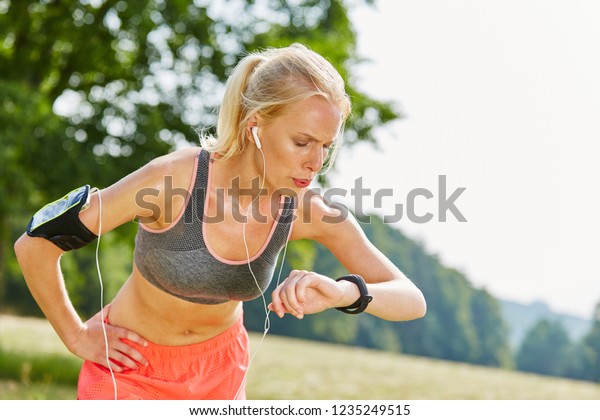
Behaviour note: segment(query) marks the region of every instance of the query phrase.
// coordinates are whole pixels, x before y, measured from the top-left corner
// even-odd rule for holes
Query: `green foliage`
[[[308,240],[299,240],[288,243],[285,259],[290,267],[294,269],[312,270],[313,268],[317,252],[316,248],[312,242]]]
[[[598,379],[593,377],[593,371],[592,367],[597,353],[594,349],[586,345],[583,340],[572,345],[566,357],[567,358],[565,369],[562,375],[566,377],[581,380],[600,382]]]
[[[58,2],[51,0],[25,0],[0,3],[0,195],[12,198],[0,200],[0,304],[18,313],[31,310],[10,246],[23,231],[30,215],[44,204],[85,183],[103,188],[115,182],[154,158],[177,148],[197,143],[197,129],[213,133],[220,97],[227,75],[245,52],[261,48],[303,42],[330,59],[348,81],[354,105],[354,115],[345,132],[356,141],[373,141],[371,133],[373,127],[399,117],[390,104],[377,101],[357,91],[352,80],[352,67],[357,61],[354,32],[343,2],[339,0],[270,1],[268,14],[251,0],[206,2],[181,0],[124,1],[120,0]],[[95,295],[95,269],[87,253],[66,263],[72,289],[76,294]],[[129,247],[133,246],[134,229],[123,229],[115,234]],[[87,297],[77,296],[78,310],[87,313],[92,309]],[[110,279],[125,275],[118,269]]]
[[[61,384],[76,385],[81,365],[81,360],[69,355],[57,354],[40,354],[35,356],[27,355],[17,352],[6,351],[0,348],[0,367],[1,377],[4,378],[19,380],[25,383],[33,382],[56,383]]]
[[[557,322],[551,322],[547,320],[540,320],[527,334],[518,352],[516,359],[517,367],[521,370],[535,373],[560,376],[566,373],[568,359],[571,349],[571,343],[562,325]]]
[[[580,351],[582,354],[581,370],[586,372],[585,378],[596,382],[600,382],[600,301],[595,308],[592,327],[590,331],[584,338],[582,343],[582,347]]]
[[[479,352],[476,358],[476,363],[491,366],[497,366],[512,367],[513,360],[508,341],[508,330],[502,319],[501,307],[498,301],[485,290],[475,290],[471,302],[471,311],[473,322],[479,345]]]

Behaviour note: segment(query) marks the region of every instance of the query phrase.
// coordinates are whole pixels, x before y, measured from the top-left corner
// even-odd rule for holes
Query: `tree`
[[[55,199],[83,183],[105,187],[154,158],[178,147],[195,143],[198,137],[196,129],[214,131],[215,113],[225,80],[232,67],[246,51],[261,47],[286,45],[294,41],[303,42],[330,59],[346,78],[354,103],[354,113],[346,132],[350,140],[372,141],[371,128],[399,117],[390,104],[377,101],[358,91],[352,83],[352,67],[358,60],[355,49],[355,37],[342,0],[270,1],[268,14],[256,1],[122,0],[80,0],[67,2],[54,0],[4,1],[0,2],[0,142],[1,177],[0,193],[11,198],[0,203],[0,302],[6,302],[6,280],[8,247],[22,231],[29,215],[44,203]],[[130,240],[135,227],[120,231]],[[21,277],[11,271],[12,278]]]
[[[587,373],[586,378],[595,382],[600,382],[600,301],[595,308],[592,327],[589,333],[583,338],[583,359],[582,363],[585,368],[587,368]]]
[[[591,347],[587,346],[583,340],[574,344],[567,356],[566,368],[563,376],[574,379],[583,380],[593,380],[593,366],[595,357],[595,353]],[[594,381],[598,382],[598,378]]]
[[[518,369],[525,371],[542,374],[560,376],[564,374],[568,368],[568,356],[571,351],[571,343],[567,334],[562,325],[558,322],[551,322],[547,320],[541,320],[529,330],[518,352],[516,360]]]
[[[491,366],[506,367],[511,367],[512,363],[512,358],[507,339],[508,334],[507,327],[502,316],[500,306],[497,300],[490,295],[486,290],[475,290],[471,302],[471,309],[474,326],[478,340],[480,351],[474,363]]]

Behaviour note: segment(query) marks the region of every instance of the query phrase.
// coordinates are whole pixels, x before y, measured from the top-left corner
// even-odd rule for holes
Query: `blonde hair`
[[[303,45],[296,43],[284,48],[270,48],[263,51],[248,54],[238,63],[227,81],[223,100],[218,115],[216,138],[206,136],[200,139],[202,146],[212,152],[218,153],[222,159],[229,159],[241,153],[249,142],[246,129],[248,121],[257,114],[269,121],[283,114],[287,106],[301,102],[313,96],[321,96],[339,109],[341,121],[341,127],[334,145],[331,149],[325,167],[330,167],[340,146],[344,123],[351,111],[350,101],[345,91],[343,79],[334,67],[324,58]]]

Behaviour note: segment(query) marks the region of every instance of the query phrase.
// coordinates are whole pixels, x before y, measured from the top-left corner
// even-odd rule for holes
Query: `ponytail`
[[[201,143],[204,148],[212,152],[217,152],[221,154],[221,159],[226,160],[239,154],[245,146],[245,142],[238,140],[244,138],[245,123],[248,116],[248,111],[242,98],[248,84],[248,80],[256,68],[264,59],[259,53],[253,53],[243,58],[237,65],[228,79],[226,84],[224,97],[219,111],[216,134],[217,138],[201,138]]]
[[[223,160],[232,158],[241,153],[248,143],[246,130],[249,119],[258,114],[268,120],[273,120],[282,114],[289,105],[301,102],[313,96],[321,96],[339,109],[342,127],[350,112],[350,100],[345,92],[343,79],[331,64],[321,56],[298,43],[279,49],[271,48],[261,52],[252,53],[244,57],[237,65],[227,81],[223,100],[219,112],[216,134],[216,138],[202,137],[201,144],[207,151],[218,153]],[[337,141],[327,161],[327,167],[331,166],[333,159],[341,141],[341,129]]]

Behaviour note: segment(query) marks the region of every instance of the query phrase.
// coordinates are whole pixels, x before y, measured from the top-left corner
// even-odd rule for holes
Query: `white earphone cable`
[[[100,304],[101,322],[103,333],[105,349],[106,362],[112,378],[114,393],[114,399],[117,400],[117,386],[115,376],[110,363],[108,341],[105,323],[104,306],[103,294],[104,294],[102,278],[99,261],[99,253],[100,241],[102,233],[102,210],[101,191],[97,188],[98,196],[99,208],[98,225],[99,223],[96,251],[96,264],[100,287]]]
[[[270,328],[270,320],[269,316],[272,311],[268,308],[264,294],[264,290],[260,286],[250,264],[250,255],[246,237],[246,226],[247,218],[243,225],[243,238],[247,259],[247,265],[256,285],[260,292],[263,303],[265,314],[264,330],[261,338],[249,361],[244,377],[234,397],[236,400],[241,390],[245,383],[250,368],[255,357],[260,349],[265,338]],[[259,194],[252,202],[245,216],[247,217],[255,201],[259,198],[264,186],[266,174],[266,160],[262,148],[258,148],[261,154],[263,161],[263,177],[260,189]],[[284,247],[284,250],[280,264],[280,268],[276,285],[276,288],[280,283],[282,270],[288,244],[289,234]]]

